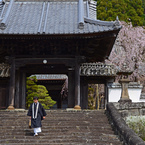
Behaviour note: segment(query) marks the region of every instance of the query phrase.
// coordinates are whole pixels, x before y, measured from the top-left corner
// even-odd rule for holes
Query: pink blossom
[[[142,27],[141,26],[133,27],[131,23],[127,24],[126,22],[121,22],[122,26],[122,28],[119,33],[114,45],[111,53],[108,59],[107,61],[106,59],[106,63],[111,63],[115,65],[117,69],[121,68],[122,65],[125,61],[127,64],[129,69],[133,71],[133,73],[130,77],[131,81],[139,81],[143,84],[145,84],[144,81],[145,83],[145,29]],[[116,79],[117,81],[117,78]]]

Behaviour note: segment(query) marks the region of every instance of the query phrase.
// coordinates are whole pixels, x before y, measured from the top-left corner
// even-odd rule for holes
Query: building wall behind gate
[[[2,109],[6,108],[6,88],[2,88],[1,86],[0,91],[0,109]]]

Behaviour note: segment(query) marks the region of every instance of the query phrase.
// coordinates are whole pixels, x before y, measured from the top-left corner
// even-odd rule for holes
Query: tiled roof
[[[58,75],[52,74],[54,75],[50,74],[44,75],[45,74],[41,75],[33,75],[31,76],[36,76],[37,80],[64,80],[68,78],[66,75],[64,75],[58,74],[60,75],[56,74]]]
[[[99,21],[99,23],[98,24],[98,20],[92,19],[94,16],[90,9],[92,8],[88,1],[78,0],[61,0],[63,1],[55,0],[47,2],[41,1],[43,0],[37,1],[33,0],[33,1],[24,0],[22,1],[18,1],[10,0],[10,2],[6,2],[4,8],[3,6],[3,10],[0,10],[1,16],[0,30],[0,34],[32,34],[36,35],[45,34],[55,34],[84,34],[111,31],[118,29],[118,31],[121,27],[118,22],[119,21],[109,22],[105,22]],[[93,9],[94,11],[94,6]]]

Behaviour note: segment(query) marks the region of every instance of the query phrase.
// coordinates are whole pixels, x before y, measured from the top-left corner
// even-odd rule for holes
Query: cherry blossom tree
[[[112,51],[108,59],[107,61],[106,59],[106,63],[111,63],[115,65],[118,70],[121,69],[122,66],[125,62],[127,65],[128,69],[132,70],[133,72],[131,76],[130,77],[131,81],[140,81],[144,86],[145,84],[145,31],[144,27],[139,26],[135,27],[132,26],[132,23],[126,24],[128,23],[122,22],[121,21],[122,27],[122,28],[119,33],[115,43],[113,47]],[[118,78],[117,76],[116,80],[116,82]]]

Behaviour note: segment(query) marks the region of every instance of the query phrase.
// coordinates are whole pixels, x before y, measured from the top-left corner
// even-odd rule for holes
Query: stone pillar
[[[74,109],[81,109],[80,104],[80,71],[79,73],[80,66],[77,60],[75,68],[75,105]]]
[[[121,96],[120,100],[117,102],[121,103],[125,103],[127,102],[131,103],[132,102],[129,97],[128,91],[128,87],[130,80],[128,79],[122,79],[118,82],[120,83],[122,87]]]
[[[8,110],[14,110],[14,104],[15,90],[15,60],[14,57],[11,61],[10,75],[10,79],[9,92],[9,103]]]
[[[16,87],[15,100],[15,108],[19,108],[19,106],[20,108],[19,103],[20,89],[20,74],[18,69],[16,72]]]
[[[125,102],[131,103],[132,102],[129,98],[128,89],[129,81],[130,83],[129,74],[130,76],[133,72],[134,71],[130,70],[129,64],[127,60],[127,57],[126,59],[122,66],[120,71],[116,72],[118,73],[116,74],[121,76],[121,78],[119,82],[120,83],[122,87],[121,96],[120,100],[117,102],[123,103],[127,103]]]
[[[74,98],[75,94],[74,91],[75,93],[75,86],[74,73],[74,69],[73,68],[69,68],[68,71],[68,108],[73,108],[75,105],[75,96]]]

